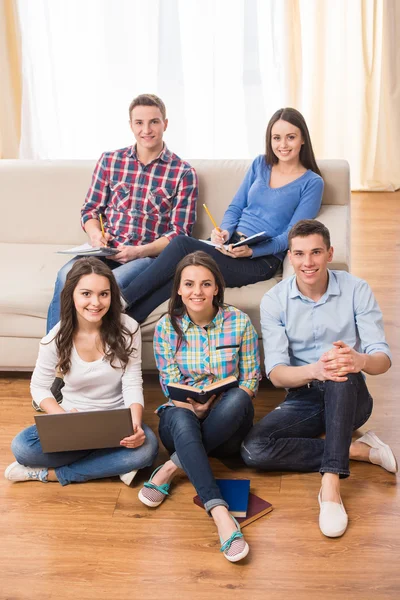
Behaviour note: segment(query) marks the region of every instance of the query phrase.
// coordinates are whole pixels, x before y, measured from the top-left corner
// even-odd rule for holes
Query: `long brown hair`
[[[199,266],[208,269],[212,274],[215,280],[218,290],[217,294],[213,297],[213,305],[217,310],[224,305],[224,297],[225,283],[221,272],[216,262],[210,255],[203,251],[197,251],[187,255],[178,263],[175,274],[171,296],[168,307],[168,313],[173,327],[178,335],[177,350],[178,350],[183,340],[183,333],[179,324],[179,318],[186,312],[186,308],[178,291],[180,286],[182,271],[188,266]]]
[[[299,158],[300,162],[305,168],[313,171],[318,175],[322,176],[315,159],[308,127],[302,114],[294,108],[287,107],[277,110],[269,121],[266,132],[266,149],[265,158],[267,165],[272,166],[278,163],[279,159],[273,152],[271,142],[271,133],[273,125],[279,120],[283,120],[286,121],[300,129],[304,142],[301,147]]]
[[[130,356],[135,350],[132,346],[132,339],[133,335],[121,322],[121,304],[119,287],[111,270],[105,263],[94,257],[77,259],[67,276],[61,295],[61,308],[60,327],[55,337],[55,341],[59,359],[58,367],[64,376],[69,372],[71,365],[71,353],[73,345],[73,340],[78,324],[73,297],[74,290],[82,277],[93,273],[107,278],[110,284],[111,300],[109,309],[102,319],[100,330],[100,336],[105,358],[114,367],[113,360],[119,360],[123,369],[127,365]]]

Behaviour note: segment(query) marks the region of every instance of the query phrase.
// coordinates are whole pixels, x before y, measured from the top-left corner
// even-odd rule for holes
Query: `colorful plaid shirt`
[[[109,244],[114,247],[120,244],[138,245],[150,243],[163,236],[172,239],[179,235],[190,235],[196,218],[196,205],[198,194],[198,186],[196,172],[190,165],[171,152],[165,146],[157,158],[147,165],[142,164],[139,160],[134,146],[103,154],[98,161],[92,177],[92,182],[81,211],[81,222],[83,227],[89,219],[99,219],[99,213],[103,216],[106,230],[114,237]]]
[[[184,334],[183,342],[176,352],[178,337],[167,314],[157,324],[154,336],[154,351],[156,362],[160,375],[160,382],[165,395],[169,397],[167,385],[172,382],[195,386],[201,389],[205,386],[223,378],[233,375],[237,378],[240,386],[246,387],[256,394],[261,377],[260,368],[260,360],[257,334],[248,315],[231,306],[227,306],[220,310],[206,329],[193,323],[186,314],[181,317],[180,326]]]

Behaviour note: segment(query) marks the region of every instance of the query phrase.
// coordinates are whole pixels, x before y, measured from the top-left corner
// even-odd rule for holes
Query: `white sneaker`
[[[43,482],[47,482],[47,468],[42,468],[26,467],[15,461],[8,466],[5,471],[5,478],[11,481],[24,481],[35,480]]]
[[[119,476],[121,481],[126,485],[129,487],[132,482],[138,471],[139,470],[132,470],[132,471],[128,473],[122,474]]]
[[[318,496],[318,501],[320,506],[319,525],[321,532],[328,537],[339,537],[345,533],[348,523],[348,517],[342,502],[338,503],[329,501],[321,501],[321,495],[322,489],[321,489]]]
[[[121,293],[120,296],[120,300],[122,309],[122,312],[125,312],[127,307],[128,307],[128,303],[127,303]]]
[[[373,431],[369,431],[354,442],[361,442],[371,447],[369,458],[370,458],[371,463],[376,464],[387,470],[388,472],[395,473],[398,471],[398,467],[396,459],[389,445],[383,443]]]

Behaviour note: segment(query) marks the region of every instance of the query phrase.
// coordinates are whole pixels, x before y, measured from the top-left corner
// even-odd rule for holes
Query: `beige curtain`
[[[0,158],[17,158],[19,146],[21,129],[21,79],[20,56],[20,42],[15,0],[0,0],[0,71],[1,75],[0,84]]]
[[[283,0],[286,4],[286,21],[291,24],[292,34],[287,44],[291,51],[286,64],[286,80],[292,81],[292,86],[287,86],[288,103],[303,111],[309,125],[316,155],[320,158],[345,158],[350,163],[352,190],[393,191],[400,187],[400,0]]]
[[[27,158],[95,157],[105,149],[129,143],[125,119],[115,118],[125,111],[131,97],[148,89],[160,94],[167,103],[171,119],[166,142],[185,158],[220,158],[253,157],[263,150],[264,128],[273,111],[282,106],[294,106],[304,114],[310,129],[316,156],[320,158],[345,158],[350,164],[353,190],[394,190],[400,187],[400,0],[187,0],[179,2],[132,0],[128,3],[96,2],[97,10],[93,13],[90,2],[71,3],[67,0],[34,0],[18,3],[23,47],[24,83],[23,119],[20,156]],[[16,156],[19,136],[20,96],[18,41],[14,0],[0,0],[0,67],[6,87],[0,96],[0,156]],[[146,22],[150,20],[157,25],[150,39],[146,28],[137,28],[132,38],[131,22]],[[92,102],[93,93],[104,79],[106,73],[111,79]],[[107,44],[99,33],[107,22],[114,24],[107,32]]]

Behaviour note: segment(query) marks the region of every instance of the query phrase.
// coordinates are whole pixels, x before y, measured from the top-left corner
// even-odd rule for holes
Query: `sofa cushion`
[[[57,250],[66,249],[72,246],[41,244],[43,243],[31,244],[0,243],[0,254],[8,256],[8,260],[1,261],[0,270],[1,281],[7,282],[7,285],[2,285],[0,289],[0,313],[23,315],[46,318],[48,306],[52,296],[53,288],[58,270],[68,261],[68,256],[57,254]]]

